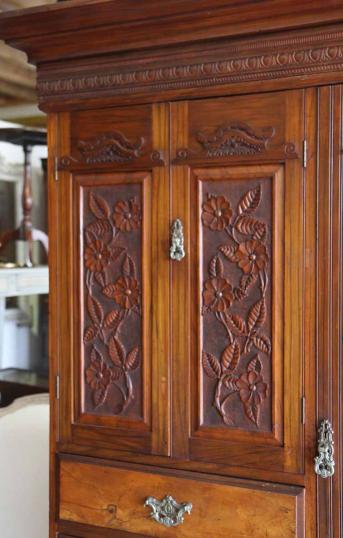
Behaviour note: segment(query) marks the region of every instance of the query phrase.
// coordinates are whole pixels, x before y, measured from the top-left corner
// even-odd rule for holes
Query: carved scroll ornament
[[[144,137],[134,142],[128,140],[123,134],[118,131],[113,131],[100,134],[91,138],[77,141],[77,148],[78,156],[64,156],[59,159],[59,169],[69,169],[73,164],[94,164],[117,163],[123,164],[132,162],[140,157],[145,143]]]

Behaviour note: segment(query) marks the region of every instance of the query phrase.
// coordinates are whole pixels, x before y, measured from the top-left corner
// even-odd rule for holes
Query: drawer
[[[252,536],[256,538],[303,538],[303,509],[304,493],[301,487],[276,485],[176,471],[146,469],[136,465],[130,468],[103,464],[99,465],[64,458],[60,463],[60,520],[135,533],[150,537],[169,537],[202,538],[215,537],[246,538]],[[167,527],[151,518],[152,508],[145,506],[146,499],[151,496],[161,502],[168,494],[179,503],[192,503],[191,514],[184,513],[184,522],[175,527]]]

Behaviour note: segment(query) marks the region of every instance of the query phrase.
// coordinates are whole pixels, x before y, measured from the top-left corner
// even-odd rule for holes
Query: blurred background
[[[47,187],[46,170],[47,148],[42,140],[46,126],[46,116],[38,109],[35,90],[36,78],[35,68],[29,64],[24,54],[9,47],[0,41],[0,407],[4,407],[20,396],[48,391],[48,278],[47,255],[40,241],[32,241],[32,254],[28,257],[30,227],[48,235],[47,218]],[[51,0],[0,0],[0,12],[55,3]],[[29,213],[29,227],[23,228],[23,208],[28,202],[31,207]],[[24,163],[27,150],[28,154],[29,177],[25,177]],[[7,232],[14,236],[5,245],[3,240]],[[29,191],[25,190],[26,200],[23,200],[23,186],[29,184]]]

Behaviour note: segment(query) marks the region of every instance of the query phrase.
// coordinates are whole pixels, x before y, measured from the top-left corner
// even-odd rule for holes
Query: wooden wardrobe
[[[51,438],[51,538],[155,537],[206,538],[342,538],[342,149],[343,3],[337,0],[75,0],[0,15],[0,38],[26,53],[38,70],[39,107],[48,113],[49,147]]]

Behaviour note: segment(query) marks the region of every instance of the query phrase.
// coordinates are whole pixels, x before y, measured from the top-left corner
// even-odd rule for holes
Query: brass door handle
[[[334,450],[333,431],[331,423],[327,420],[323,420],[320,425],[318,431],[318,454],[315,458],[315,465],[314,467],[316,474],[322,478],[329,478],[333,476],[335,468],[334,454]]]
[[[172,260],[181,261],[185,256],[184,244],[183,227],[182,223],[180,219],[176,219],[172,224],[171,231],[171,236],[170,257]]]
[[[157,522],[167,527],[175,527],[184,522],[184,517],[185,513],[191,514],[192,508],[192,503],[184,503],[178,504],[171,496],[167,495],[162,501],[159,501],[153,497],[148,497],[145,502],[145,506],[148,506],[152,508],[152,511],[149,516]]]

